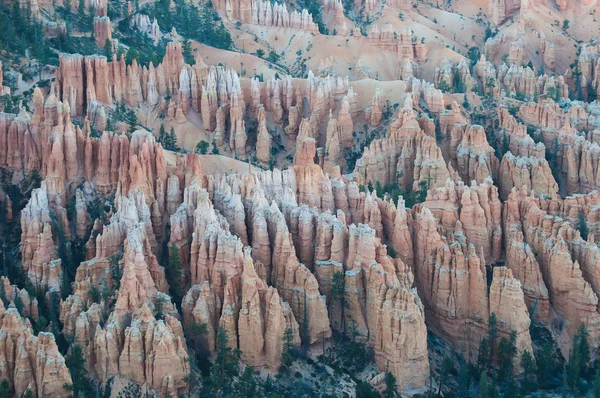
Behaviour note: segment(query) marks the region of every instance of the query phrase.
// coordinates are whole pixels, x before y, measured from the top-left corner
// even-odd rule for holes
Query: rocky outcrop
[[[407,26],[400,32],[395,32],[391,24],[388,23],[381,26],[373,25],[368,34],[369,43],[375,47],[385,50],[395,52],[399,60],[405,60],[414,61],[420,64],[424,63],[427,58],[428,48],[424,43],[413,36],[413,31]]]
[[[97,46],[103,48],[105,47],[106,40],[112,40],[111,21],[109,17],[106,16],[102,17],[94,17],[94,36]]]
[[[241,303],[237,328],[239,336],[239,347],[242,351],[242,360],[252,366],[267,366],[273,369],[279,368],[284,347],[284,335],[288,329],[292,334],[291,344],[296,345],[300,344],[299,327],[289,305],[280,298],[276,288],[266,286],[265,282],[258,277],[251,260],[247,260],[241,279],[242,290]]]
[[[233,2],[220,0],[216,2],[215,7],[216,9],[224,12],[229,21],[233,21],[238,20],[243,23],[248,24],[252,24],[270,27],[281,27],[307,31],[318,34],[319,31],[317,25],[313,21],[312,16],[305,8],[301,12],[294,10],[289,12],[285,4],[273,4],[267,1],[257,1],[237,0]]]
[[[46,185],[44,180],[42,187],[32,191],[32,198],[21,213],[21,247],[23,268],[33,285],[38,288],[46,287],[51,290],[60,291],[62,283],[62,263],[57,254],[57,249],[53,241],[51,211],[49,206]]]
[[[475,180],[479,184],[490,177],[496,180],[499,166],[499,162],[494,153],[494,150],[487,141],[485,132],[483,127],[477,125],[459,124],[455,124],[451,132],[451,138],[449,150],[450,157],[453,161],[455,168],[465,183]]]
[[[567,350],[578,325],[585,324],[591,337],[598,334],[597,326],[600,315],[597,310],[598,301],[594,273],[589,267],[593,261],[594,256],[581,255],[588,250],[582,250],[582,241],[578,233],[566,222],[560,218],[551,216],[539,208],[533,197],[527,195],[527,190],[513,190],[504,206],[504,222],[507,232],[516,233],[522,232],[524,239],[538,259],[542,275],[548,290],[549,302],[557,317],[565,324],[564,328],[556,331],[560,340],[565,342],[563,351]],[[535,285],[535,271],[527,281],[529,285]],[[534,287],[537,291],[543,294],[543,289]],[[533,261],[528,267],[535,265]],[[595,341],[593,337],[589,341]]]
[[[408,95],[406,104],[399,114],[397,119],[390,127],[387,138],[375,139],[369,147],[365,148],[363,155],[356,163],[356,170],[359,174],[359,182],[365,185],[371,182],[372,186],[378,181],[383,186],[396,183],[405,190],[419,190],[421,181],[425,181],[429,188],[443,186],[448,178],[455,177],[452,167],[448,168],[443,158],[441,150],[437,145],[434,139],[424,133],[419,126],[412,109],[411,97]]]
[[[3,319],[0,331],[0,351],[4,354],[0,360],[1,369],[0,376],[3,380],[7,380],[15,392],[16,396],[23,396],[28,389],[36,397],[62,397],[68,395],[63,385],[72,383],[70,372],[66,367],[64,357],[60,354],[54,337],[51,333],[41,332],[35,337],[28,320],[23,319],[15,308],[10,308],[5,311],[2,306]]]
[[[261,163],[268,166],[271,158],[271,149],[272,139],[267,128],[265,111],[263,106],[259,106],[258,111],[258,131],[256,147],[256,154],[257,158]]]
[[[445,231],[452,231],[457,240],[466,239],[466,245],[473,245],[477,253],[482,255],[486,261],[494,262],[500,258],[501,252],[502,231],[501,226],[501,211],[502,205],[498,197],[498,191],[489,178],[480,185],[473,183],[470,187],[461,183],[455,184],[451,181],[447,182],[445,186],[429,190],[426,200],[423,205],[439,220]]]
[[[422,207],[416,216],[413,226],[413,240],[415,248],[415,274],[419,295],[424,300],[429,327],[443,338],[451,342],[455,347],[459,347],[472,358],[477,353],[479,342],[486,333],[489,316],[489,309],[485,268],[485,259],[478,255],[475,247],[471,244],[467,246],[459,240],[448,243],[437,231],[437,221],[428,207]]]
[[[514,361],[515,372],[520,372],[520,359],[521,355],[524,351],[533,352],[531,337],[529,333],[530,322],[531,324],[529,313],[524,300],[524,296],[521,284],[518,279],[514,278],[511,270],[505,267],[493,267],[493,277],[489,291],[490,315],[495,314],[497,320],[498,330],[498,337],[510,340],[512,332],[516,334],[515,345],[516,353]]]

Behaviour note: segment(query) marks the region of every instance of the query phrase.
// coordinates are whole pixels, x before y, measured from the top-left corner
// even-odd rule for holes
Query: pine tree
[[[592,388],[592,394],[593,398],[600,398],[600,369],[599,367],[596,371],[593,381]]]
[[[86,360],[81,347],[76,344],[71,347],[70,354],[66,357],[65,363],[71,374],[73,391],[77,397],[81,392],[85,397],[85,392],[89,390],[88,386],[87,377]]]
[[[283,341],[283,345],[282,356],[281,360],[283,364],[287,366],[291,365],[293,358],[293,352],[294,348],[293,341],[293,333],[292,329],[288,327],[284,332]]]
[[[342,323],[342,329],[345,333],[345,316],[344,311],[346,306],[345,293],[345,281],[344,274],[338,271],[334,273],[332,280],[332,285],[331,294],[334,301],[339,303],[341,311]]]
[[[502,155],[503,155],[510,151],[509,146],[508,135],[505,133],[503,134],[502,149]]]
[[[478,398],[489,398],[489,394],[490,386],[488,380],[487,374],[484,370],[481,374],[480,378],[479,389],[479,393]]]
[[[256,375],[256,373],[251,366],[246,366],[244,371],[235,384],[234,392],[234,396],[248,398],[256,398],[264,396],[261,391]]]
[[[210,379],[210,385],[214,392],[222,392],[230,388],[230,383],[227,382],[232,378],[238,376],[239,372],[239,358],[240,352],[229,347],[228,342],[228,338],[226,330],[221,325],[218,330],[216,352],[215,360],[211,368]]]
[[[579,213],[578,216],[578,229],[582,238],[582,239],[587,240],[588,236],[588,232],[587,223],[585,219],[585,215],[583,213]]]
[[[208,153],[208,149],[210,145],[207,141],[201,140],[196,146],[196,153],[204,155]]]
[[[547,388],[551,386],[556,372],[555,366],[553,346],[550,342],[546,342],[537,356],[537,378],[541,388]]]
[[[469,366],[463,356],[461,355],[459,359],[459,363],[458,386],[458,398],[467,398],[471,395],[469,393],[470,381]]]
[[[159,131],[159,135],[158,139],[159,143],[161,143],[165,148],[165,141],[167,138],[165,128],[163,124],[161,124]]]
[[[105,41],[104,50],[104,52],[108,62],[112,62],[112,45],[111,41],[107,38]]]
[[[397,381],[395,377],[392,373],[388,371],[385,376],[385,387],[386,385],[385,391],[383,394],[383,398],[393,398],[398,396],[398,391],[397,393],[398,386]]]
[[[498,347],[498,363],[499,365],[498,380],[504,381],[512,374],[513,364],[513,359],[516,354],[516,332],[513,331],[511,334],[509,340],[503,337],[500,341]]]
[[[208,331],[206,323],[199,324],[193,319],[188,329],[189,338],[191,339],[194,344],[194,350],[198,352],[198,344],[206,333]],[[203,349],[205,347],[200,347]]]
[[[79,0],[78,5],[78,13],[81,18],[85,17],[85,1],[83,0]]]
[[[16,296],[14,300],[14,303],[16,308],[21,315],[24,315],[23,311],[24,305],[22,300],[19,294],[16,294]]]
[[[177,137],[176,135],[173,127],[171,127],[169,134],[169,149],[173,151],[177,151],[179,149],[177,143]]]
[[[167,265],[165,268],[165,275],[170,287],[170,292],[175,301],[178,302],[181,300],[181,295],[183,288],[183,270],[180,257],[179,255],[179,251],[176,245],[172,243],[169,250],[169,256]]]
[[[489,362],[493,362],[494,358],[495,349],[497,334],[497,318],[495,313],[492,313],[490,316],[488,323],[489,323],[488,335],[490,347]]]
[[[188,64],[192,66],[195,64],[195,60],[192,51],[191,42],[188,38],[183,43],[182,47],[182,51],[184,59],[186,64]]]
[[[527,394],[536,390],[537,388],[537,384],[535,378],[537,368],[532,356],[526,349],[522,354],[520,364],[523,370],[523,378],[521,382],[521,390],[523,394]]]
[[[0,384],[0,398],[11,398],[12,396],[10,389],[10,387],[8,382],[5,378]]]

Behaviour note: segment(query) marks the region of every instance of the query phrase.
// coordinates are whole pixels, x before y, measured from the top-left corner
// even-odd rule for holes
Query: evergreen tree
[[[523,370],[523,378],[521,382],[521,390],[523,394],[529,394],[537,389],[537,384],[535,378],[537,368],[532,356],[526,349],[522,354],[520,364]]]
[[[179,253],[177,246],[173,243],[172,243],[169,250],[169,255],[168,262],[165,268],[165,274],[168,284],[169,282],[171,296],[173,297],[176,302],[180,302],[182,296],[183,284],[183,270]]]
[[[393,398],[398,396],[398,391],[397,393],[398,386],[397,381],[395,377],[392,373],[388,371],[385,376],[385,390],[383,394],[383,398]]]
[[[215,394],[218,392],[223,393],[231,389],[231,387],[229,380],[239,375],[239,360],[240,352],[229,347],[228,342],[228,338],[226,330],[221,325],[218,330],[216,352],[215,360],[211,369],[209,384]]]
[[[458,398],[467,398],[470,396],[469,391],[470,385],[470,381],[469,366],[463,356],[461,355],[459,359],[458,387]]]
[[[384,196],[384,190],[381,183],[382,182],[376,181],[375,188],[376,193],[379,198],[383,198]]]
[[[332,299],[340,305],[342,320],[342,329],[345,333],[345,316],[344,311],[346,306],[345,293],[345,280],[343,272],[338,271],[334,273],[332,280],[332,287],[331,291]]]
[[[520,396],[519,389],[517,383],[514,378],[511,374],[505,384],[503,398],[519,398]]]
[[[111,41],[107,38],[105,41],[104,50],[104,52],[108,62],[112,62],[112,45]]]
[[[489,345],[490,351],[489,360],[491,363],[494,359],[494,355],[497,335],[497,318],[495,313],[491,313],[488,323],[489,324],[488,335],[489,341],[490,347]]]
[[[189,39],[185,39],[183,43],[182,48],[183,56],[186,64],[188,64],[193,66],[195,64],[195,60],[192,51],[191,42]]]
[[[189,337],[192,341],[194,345],[194,350],[198,352],[198,344],[201,340],[208,330],[206,324],[199,324],[193,319],[188,329],[187,329]]]
[[[85,16],[85,0],[79,0],[78,3],[78,13],[81,18],[84,18]]]
[[[244,371],[235,384],[234,395],[238,397],[250,398],[254,398],[263,397],[259,382],[257,381],[256,373],[251,366],[246,366]]]
[[[442,396],[442,392],[447,376],[449,375],[453,368],[453,364],[452,360],[448,357],[446,356],[443,360],[441,369],[440,369],[438,381],[438,396]]]
[[[283,364],[287,366],[291,365],[293,358],[294,345],[293,342],[293,333],[292,329],[288,327],[284,332],[283,341],[283,345],[282,356],[281,360]]]
[[[16,294],[14,301],[15,306],[18,311],[21,315],[25,315],[24,314],[23,310],[24,306],[23,302],[19,294]]]
[[[588,232],[587,223],[585,219],[585,216],[581,211],[578,215],[578,229],[581,235],[582,239],[587,240],[588,236]]]
[[[7,380],[5,378],[0,384],[0,398],[11,398],[12,396],[10,389],[10,386]]]
[[[548,388],[552,386],[552,383],[556,373],[556,368],[554,358],[554,352],[552,344],[550,342],[546,342],[543,346],[537,357],[537,374],[538,382],[541,388]]]
[[[597,368],[593,381],[592,386],[592,394],[593,398],[600,398],[600,368]]]
[[[177,137],[176,135],[173,127],[171,127],[169,134],[169,140],[170,148],[167,148],[171,150],[176,151],[179,149],[177,143]]]
[[[158,139],[159,143],[161,143],[165,148],[165,141],[167,138],[165,128],[163,124],[161,124],[159,131],[159,135]]]
[[[358,379],[356,380],[355,395],[356,397],[365,398],[381,398],[381,394],[368,382]]]
[[[489,338],[486,336],[481,339],[479,346],[477,366],[478,370],[486,369],[490,361],[490,349]]]
[[[513,331],[511,334],[509,340],[503,337],[500,341],[498,347],[498,363],[499,367],[498,378],[499,381],[504,381],[512,374],[513,364],[513,360],[517,352],[516,347],[516,332]]]
[[[3,283],[0,283],[0,298],[5,308],[8,307],[9,303],[8,299],[6,295],[5,288]]]
[[[81,348],[79,345],[75,344],[71,348],[70,354],[66,357],[65,363],[71,374],[72,382],[72,387],[75,397],[82,393],[85,397],[86,392],[89,392],[89,384],[87,381],[87,376],[86,361]]]
[[[134,59],[138,59],[139,57],[137,50],[132,47],[130,47],[127,51],[125,58],[127,65],[131,65]]]
[[[505,131],[504,135],[503,133],[502,150],[502,155],[506,154],[510,150],[509,145],[508,136]]]
[[[572,392],[577,393],[581,379],[586,375],[590,358],[590,353],[589,344],[587,340],[588,334],[586,327],[582,324],[575,335],[572,348],[569,357],[569,361],[565,368],[565,377],[566,385]]]
[[[195,152],[203,155],[208,153],[208,150],[210,145],[207,141],[201,140],[196,146],[196,150]]]
[[[485,371],[482,371],[480,378],[478,398],[489,398],[490,385],[489,384],[487,374]]]
[[[219,150],[217,146],[215,141],[213,141],[212,144],[212,151],[211,149],[212,154],[217,155],[219,155]]]

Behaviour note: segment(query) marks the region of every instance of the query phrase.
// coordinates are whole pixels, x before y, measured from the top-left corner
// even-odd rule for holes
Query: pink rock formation
[[[106,40],[112,40],[111,20],[106,16],[102,17],[94,17],[94,36],[97,46],[103,48],[105,47]]]
[[[63,357],[58,350],[54,337],[51,333],[41,332],[34,337],[30,322],[23,319],[15,308],[10,308],[5,311],[3,307],[3,318],[0,336],[0,350],[3,354],[0,363],[1,367],[0,376],[7,381],[14,388],[16,396],[22,396],[29,389],[34,396],[61,397],[68,395],[63,385],[72,383],[70,372],[67,368]]]

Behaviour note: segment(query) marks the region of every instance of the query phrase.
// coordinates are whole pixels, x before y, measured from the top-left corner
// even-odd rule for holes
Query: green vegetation
[[[167,134],[166,132],[163,124],[162,126],[161,124],[159,132],[158,142],[161,143],[164,149],[174,151],[178,151],[179,149],[177,142],[177,138],[173,126]]]
[[[306,9],[311,14],[313,18],[313,22],[317,24],[320,34],[330,34],[326,26],[323,21],[323,14],[322,16],[323,7],[318,0],[298,0],[297,4],[300,9]]]
[[[196,146],[195,153],[201,154],[203,155],[208,153],[208,150],[210,145],[207,141],[201,140]]]
[[[52,49],[49,41],[45,38],[42,26],[37,20],[32,20],[29,14],[20,10],[18,2],[7,3],[5,2],[0,2],[0,25],[2,28],[2,33],[0,36],[0,51],[6,51],[14,56],[24,56],[26,51],[29,51],[29,57],[37,59],[43,64],[58,65],[58,56]]]
[[[169,254],[168,261],[165,267],[165,275],[170,288],[169,292],[176,303],[180,303],[184,290],[184,275],[178,248],[173,242],[169,248]]]

